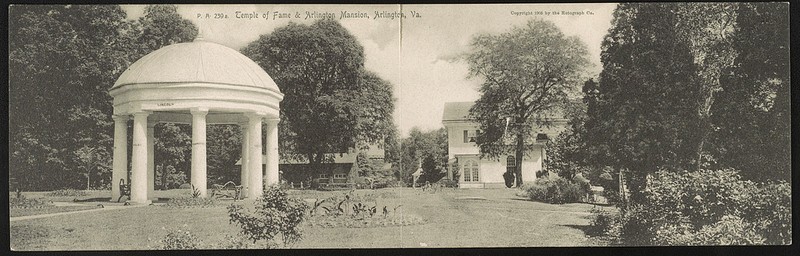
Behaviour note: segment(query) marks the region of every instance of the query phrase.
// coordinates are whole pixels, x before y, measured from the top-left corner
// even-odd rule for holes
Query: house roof
[[[356,162],[356,158],[357,154],[355,153],[348,153],[344,154],[325,154],[328,156],[333,157],[334,160],[333,163],[338,164],[351,164]],[[284,158],[280,158],[280,164],[307,164],[309,161],[300,161],[293,157],[288,159]],[[262,164],[266,163],[267,157],[266,155],[262,155]],[[237,165],[241,165],[241,158],[234,164]]]
[[[465,120],[469,120],[467,117],[469,113],[469,109],[474,105],[474,102],[446,102],[444,106],[442,121],[452,121]]]

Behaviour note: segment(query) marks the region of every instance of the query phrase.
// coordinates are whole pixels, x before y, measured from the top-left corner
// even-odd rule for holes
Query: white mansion
[[[448,136],[448,149],[449,165],[447,179],[454,180],[453,165],[458,167],[458,180],[461,188],[484,188],[505,187],[503,175],[508,168],[514,168],[516,163],[514,154],[496,159],[485,159],[480,157],[480,150],[474,140],[479,131],[479,124],[467,117],[473,102],[447,102],[444,107],[442,122],[446,128]],[[545,144],[550,138],[554,138],[566,128],[567,120],[563,118],[554,118],[552,124],[548,126],[534,127],[537,138],[535,147],[527,153],[522,162],[522,182],[529,182],[536,180],[536,172],[542,170],[543,160],[546,156]]]

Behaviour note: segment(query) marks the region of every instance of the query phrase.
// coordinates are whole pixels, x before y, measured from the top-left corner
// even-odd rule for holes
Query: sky
[[[365,52],[365,67],[391,82],[394,86],[395,108],[394,119],[402,136],[406,136],[412,127],[428,130],[440,128],[444,102],[473,101],[479,98],[478,88],[481,82],[479,78],[468,78],[468,66],[457,58],[470,50],[469,43],[474,36],[482,33],[497,34],[502,33],[533,19],[550,20],[568,36],[577,36],[588,46],[590,59],[594,66],[587,70],[587,76],[596,76],[601,69],[600,57],[601,43],[611,25],[612,13],[617,4],[598,3],[594,4],[492,4],[468,5],[178,5],[179,14],[199,27],[205,40],[221,44],[238,50],[259,37],[291,22],[308,24],[323,15],[332,15],[361,42]],[[144,5],[122,5],[130,20],[141,17]],[[405,18],[391,18],[391,13],[403,12]],[[342,18],[344,12],[356,16]],[[386,14],[376,18],[376,12]]]

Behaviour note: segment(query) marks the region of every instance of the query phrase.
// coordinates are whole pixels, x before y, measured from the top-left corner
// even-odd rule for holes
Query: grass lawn
[[[514,189],[449,189],[434,193],[404,188],[398,189],[364,190],[355,191],[357,195],[372,194],[377,205],[400,206],[398,213],[412,215],[423,220],[421,224],[405,226],[360,228],[303,226],[303,239],[294,248],[444,247],[586,246],[601,246],[603,242],[587,238],[582,231],[589,223],[589,210],[594,206],[587,204],[575,204],[555,205],[529,201],[516,196]],[[100,211],[10,222],[11,247],[15,250],[109,250],[150,249],[156,247],[171,228],[179,228],[190,231],[207,244],[215,244],[223,241],[226,234],[231,235],[238,233],[238,228],[229,223],[225,207],[195,208],[176,208],[157,206]],[[319,191],[290,191],[291,196],[311,200],[345,194],[340,191],[323,192]],[[170,191],[157,191],[157,196],[173,196],[185,194],[189,191],[174,190]]]
[[[93,209],[99,208],[98,206],[86,205],[84,206],[54,206],[43,208],[32,208],[28,209],[20,208],[13,208],[9,209],[10,213],[10,217],[15,217],[35,215],[65,212],[77,211]]]

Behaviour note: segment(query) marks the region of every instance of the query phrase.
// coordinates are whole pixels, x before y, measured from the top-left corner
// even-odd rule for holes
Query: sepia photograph
[[[682,246],[787,246],[792,244],[792,172],[789,2],[665,2],[654,3],[434,4],[8,4],[8,123],[9,249],[15,252],[72,251],[429,248],[568,248]]]

